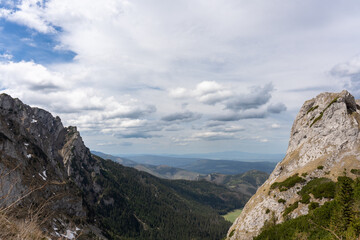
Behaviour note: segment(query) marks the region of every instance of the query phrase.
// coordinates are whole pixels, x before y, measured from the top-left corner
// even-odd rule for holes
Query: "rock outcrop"
[[[351,169],[360,169],[360,108],[356,99],[346,90],[339,93],[323,93],[304,103],[297,116],[292,127],[288,149],[285,157],[276,167],[266,182],[258,189],[256,193],[249,201],[240,215],[229,230],[228,239],[235,239],[248,240],[259,234],[264,224],[271,221],[277,224],[285,220],[284,210],[296,202],[298,207],[288,214],[286,218],[294,218],[309,213],[308,204],[297,202],[302,198],[297,194],[311,179],[325,177],[336,181],[337,177],[345,174],[351,177],[355,177]],[[282,182],[292,177],[298,177],[299,181],[295,181],[293,186],[286,188],[274,188],[272,184]],[[330,199],[317,200],[320,205]]]
[[[5,94],[0,94],[0,207],[4,208],[16,205],[15,215],[19,218],[28,215],[31,210],[47,220],[43,227],[47,228],[46,232],[52,233],[55,237],[66,236],[69,230],[73,236],[79,228],[86,225],[87,210],[85,205],[93,202],[97,193],[89,189],[97,189],[94,185],[91,175],[99,174],[99,164],[92,158],[89,150],[84,144],[75,127],[64,128],[59,117],[53,117],[49,112],[23,104],[19,99],[14,99]],[[85,198],[81,194],[85,191],[88,193]],[[88,202],[84,205],[84,199]]]

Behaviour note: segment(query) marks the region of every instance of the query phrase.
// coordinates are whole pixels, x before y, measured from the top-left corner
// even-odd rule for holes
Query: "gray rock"
[[[286,207],[300,199],[297,193],[311,178],[318,177],[327,177],[334,181],[346,171],[348,176],[356,177],[349,171],[354,168],[360,168],[360,141],[359,137],[360,121],[359,101],[355,99],[350,93],[345,90],[339,93],[322,93],[312,99],[305,102],[297,115],[291,130],[289,144],[285,158],[277,165],[267,181],[261,186],[253,197],[249,200],[241,214],[233,224],[228,233],[228,239],[234,239],[249,240],[259,234],[264,224],[272,218],[276,223],[280,223],[284,221],[283,213]],[[275,182],[280,182],[295,174],[300,174],[307,173],[306,182],[298,184],[286,191],[280,192],[279,189],[271,189],[270,186]],[[307,205],[299,204],[299,207],[288,216],[294,218],[308,213]],[[277,203],[280,198],[286,200],[285,204]],[[329,200],[325,199],[319,203],[322,204]],[[321,170],[317,168],[323,166]]]

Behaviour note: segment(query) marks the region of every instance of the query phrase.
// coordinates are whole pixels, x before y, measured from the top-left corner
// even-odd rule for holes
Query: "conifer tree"
[[[345,232],[352,222],[354,214],[353,207],[353,186],[352,188],[353,181],[351,178],[344,176],[346,177],[339,177],[338,180],[340,184],[340,186],[338,192],[338,200],[337,198],[339,205],[339,215],[340,215],[338,220],[340,224],[340,231]]]

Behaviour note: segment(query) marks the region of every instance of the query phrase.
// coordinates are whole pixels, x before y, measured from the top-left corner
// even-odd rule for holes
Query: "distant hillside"
[[[229,189],[238,192],[245,196],[245,198],[249,198],[256,192],[257,188],[263,184],[269,176],[268,173],[255,170],[250,170],[244,173],[232,175],[228,175],[219,173],[202,174],[164,165],[157,166],[144,164],[137,164],[133,161],[103,153],[99,152],[93,152],[104,158],[112,160],[116,162],[121,161],[120,163],[124,164],[128,164],[132,167],[138,170],[149,173],[154,176],[166,179],[198,180],[203,180],[220,185],[224,186]],[[237,164],[235,165],[244,164],[241,162],[233,161],[229,161],[230,163],[222,161],[206,160],[200,160],[202,161],[192,163],[204,163],[204,167],[207,167],[209,162],[211,163],[215,162],[215,163],[219,162],[222,167],[229,166],[231,167],[231,164]],[[257,163],[256,165],[264,166],[262,164]],[[215,168],[211,165],[211,169]],[[254,165],[254,162],[249,164]],[[220,165],[215,165],[216,168]]]
[[[177,180],[175,179],[190,180],[198,180],[201,174],[195,172],[189,171],[179,168],[169,166],[165,165],[159,165],[159,166],[147,164],[140,164],[136,162],[122,157],[118,157],[103,153],[102,152],[92,151],[92,153],[105,159],[109,159],[113,161],[117,162],[123,165],[124,166],[132,167],[140,171],[146,172],[151,174],[152,175],[160,178]]]
[[[226,160],[199,160],[183,167],[184,169],[193,171],[204,174],[214,173],[229,174],[238,174],[246,172],[252,170],[257,170],[269,173],[273,170],[277,163],[271,162],[245,162]]]
[[[148,155],[125,155],[124,158],[126,158],[136,162],[140,164],[146,164],[159,166],[160,165],[165,165],[173,167],[183,168],[183,167],[199,160],[199,158],[191,158],[171,157],[166,156]],[[123,158],[122,156],[119,157]]]
[[[160,165],[166,165],[172,167],[180,168],[188,171],[203,174],[217,173],[226,174],[240,174],[246,172],[250,170],[257,170],[269,173],[273,170],[276,165],[276,162],[247,162],[227,160],[215,160],[192,158],[180,158],[160,156],[150,155],[139,155],[137,156],[128,156],[127,158],[140,164],[146,164],[159,166]],[[119,158],[123,159],[122,157]]]
[[[124,166],[132,167],[138,165],[138,163],[129,159],[121,157],[115,156],[100,152],[96,151],[91,151],[91,153],[104,159],[109,159],[117,162],[123,165]]]
[[[220,185],[223,185],[232,190],[243,193],[244,195],[251,196],[256,192],[257,188],[261,186],[265,182],[270,175],[267,173],[255,170],[251,170],[242,174],[232,175],[227,175],[214,173],[200,178]]]
[[[282,154],[267,154],[255,153],[251,153],[236,151],[226,151],[224,152],[200,153],[196,154],[186,154],[172,155],[168,155],[166,156],[181,158],[198,158],[216,160],[229,160],[244,161],[251,162],[266,161],[277,162],[281,161],[284,157],[286,155]]]

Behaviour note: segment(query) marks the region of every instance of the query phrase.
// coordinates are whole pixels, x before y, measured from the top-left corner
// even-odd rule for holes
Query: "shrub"
[[[325,167],[321,165],[316,168],[320,170],[321,170]]]
[[[351,169],[351,171],[350,172],[356,175],[360,175],[360,169]]]
[[[278,203],[284,203],[282,204],[286,203],[286,200],[285,200],[281,198],[278,200]]]
[[[286,208],[283,214],[283,216],[285,216],[292,212],[293,211],[297,208],[298,208],[298,203],[299,203],[298,201],[296,202],[295,203],[290,205],[290,206]]]
[[[229,235],[229,237],[232,237],[234,235],[235,231],[235,229],[233,229]]]
[[[296,174],[292,176],[281,182],[276,182],[271,185],[270,189],[280,188],[280,191],[285,191],[290,188],[291,188],[297,184],[298,183],[302,183],[306,180],[298,176],[298,174]]]
[[[319,203],[315,202],[311,202],[309,205],[309,210],[313,210],[319,207]]]
[[[302,197],[301,201],[300,202],[304,204],[306,204],[310,203],[310,198],[309,194],[304,194]]]
[[[335,194],[335,183],[330,180],[331,179],[325,178],[314,178],[305,185],[299,193],[302,197],[307,194],[313,194],[314,197],[318,199],[325,198],[334,198]]]

